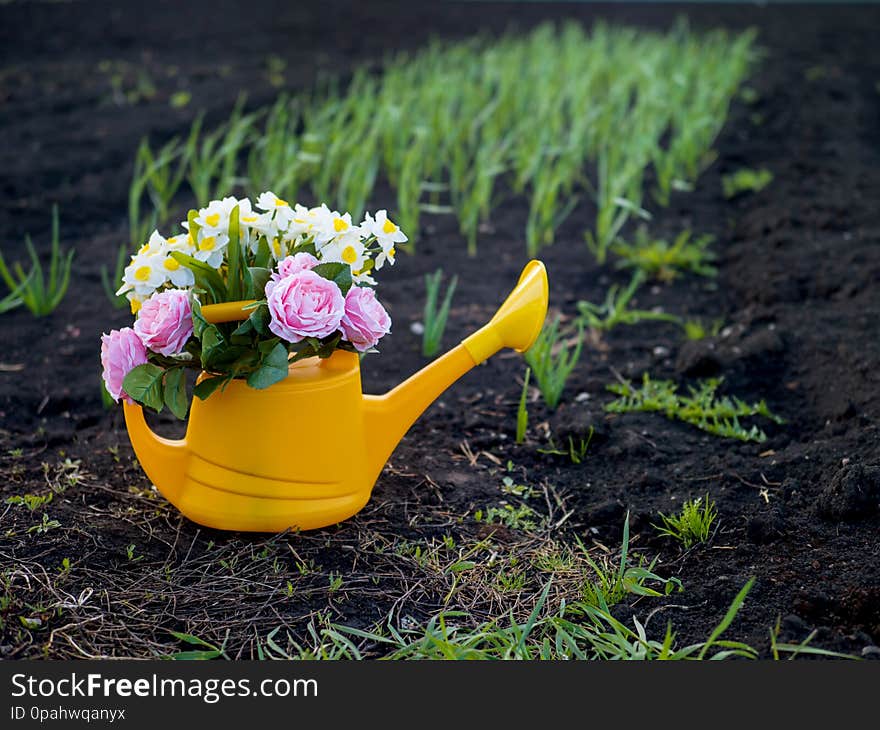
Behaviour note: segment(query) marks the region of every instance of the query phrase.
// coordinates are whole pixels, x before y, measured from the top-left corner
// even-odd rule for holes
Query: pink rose
[[[182,290],[173,289],[154,294],[144,302],[138,313],[138,318],[134,324],[134,330],[147,348],[154,352],[167,356],[180,353],[193,331],[192,313],[188,293]]]
[[[345,300],[345,310],[341,322],[341,328],[345,337],[358,351],[363,352],[376,345],[383,336],[391,331],[391,319],[386,310],[376,298],[374,290],[370,288],[354,286],[349,291]]]
[[[108,335],[102,333],[101,358],[103,369],[102,376],[108,393],[118,402],[121,396],[128,403],[135,403],[124,391],[122,385],[125,376],[137,366],[147,363],[147,353],[144,344],[133,329],[127,327],[120,330],[114,330]]]
[[[319,263],[318,259],[306,252],[301,252],[294,255],[285,257],[278,262],[277,267],[278,271],[271,274],[271,280],[276,282],[299,271],[310,270],[315,267]]]
[[[269,328],[274,334],[291,343],[297,343],[307,337],[321,338],[330,335],[338,329],[344,311],[345,301],[338,286],[334,283],[309,270],[302,270],[275,281],[270,281],[266,286],[267,302],[271,317]]]

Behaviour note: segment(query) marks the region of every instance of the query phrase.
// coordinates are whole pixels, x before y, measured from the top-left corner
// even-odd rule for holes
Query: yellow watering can
[[[383,396],[362,395],[358,354],[338,349],[327,359],[311,358],[290,364],[288,378],[264,390],[255,390],[238,379],[203,401],[194,398],[185,439],[171,440],[157,436],[148,428],[140,405],[124,404],[126,425],[133,448],[145,472],[160,492],[186,516],[201,525],[225,530],[279,532],[289,528],[305,530],[331,525],[356,514],[368,501],[374,484],[395,446],[424,409],[463,374],[506,346],[522,352],[532,346],[545,320],[548,301],[548,281],[543,263],[532,260],[524,269],[515,288],[490,322],[445,354]],[[245,302],[203,306],[202,313],[210,323],[245,319],[249,312],[241,309]]]

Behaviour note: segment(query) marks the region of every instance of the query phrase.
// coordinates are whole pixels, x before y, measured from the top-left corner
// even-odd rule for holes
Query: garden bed
[[[651,321],[590,335],[558,409],[549,411],[533,391],[527,442],[513,443],[524,365],[520,355],[503,353],[461,378],[414,426],[391,457],[364,512],[337,527],[301,534],[251,535],[214,532],[185,520],[152,489],[130,451],[120,408],[103,409],[99,388],[98,335],[131,320],[105,299],[99,275],[126,234],[125,212],[132,157],[142,134],[159,141],[186,131],[197,109],[219,122],[245,89],[250,107],[270,103],[280,88],[308,87],[319,70],[342,74],[391,48],[419,48],[431,33],[454,38],[474,29],[503,30],[512,16],[524,28],[548,18],[604,19],[667,28],[681,7],[466,4],[420,9],[377,4],[286,10],[256,36],[240,37],[237,22],[266,16],[251,2],[246,18],[220,17],[192,2],[187,10],[17,3],[3,8],[0,38],[8,49],[15,28],[17,56],[5,55],[0,72],[2,251],[13,260],[25,232],[47,241],[50,203],[60,203],[62,245],[76,247],[73,282],[61,307],[43,320],[20,308],[0,316],[0,469],[3,497],[54,495],[43,505],[0,505],[0,658],[168,655],[188,647],[170,632],[192,634],[238,658],[268,653],[267,635],[284,650],[315,643],[307,628],[335,624],[366,629],[390,616],[394,625],[419,626],[442,610],[467,610],[471,621],[525,619],[549,580],[551,604],[580,591],[582,566],[569,552],[580,538],[595,560],[617,557],[627,513],[633,554],[656,560],[655,573],[680,580],[684,590],[662,598],[626,596],[612,611],[627,624],[636,615],[656,637],[671,620],[680,645],[704,640],[750,577],[757,578],[728,635],[769,654],[770,632],[780,621],[779,641],[800,642],[816,631],[810,645],[875,658],[880,652],[880,433],[880,297],[878,120],[880,63],[874,49],[880,13],[872,8],[686,8],[693,28],[756,26],[765,55],[749,83],[757,98],[736,103],[717,143],[718,159],[700,178],[694,192],[674,194],[669,207],[653,211],[652,235],[673,239],[683,228],[715,236],[718,275],[643,286],[637,306],[724,324],[717,336],[687,342],[676,325]],[[426,363],[410,324],[421,320],[425,274],[441,268],[459,277],[444,342],[449,347],[485,322],[510,289],[525,260],[526,205],[513,196],[502,202],[480,234],[474,259],[451,216],[426,216],[416,252],[383,274],[383,297],[395,322],[393,332],[363,364],[365,391],[383,392]],[[764,399],[785,424],[764,423],[768,438],[761,444],[724,440],[654,414],[608,414],[609,384],[644,373],[686,384],[699,377],[724,376],[723,390],[750,402]],[[610,285],[628,283],[628,273],[596,264],[582,237],[592,223],[589,206],[576,209],[540,256],[549,269],[551,308],[571,318],[579,300],[601,301]],[[690,499],[709,494],[720,512],[708,541],[685,551],[652,525]],[[520,496],[503,492],[505,477],[528,488],[542,527],[490,524],[474,516]],[[721,177],[742,168],[768,168],[774,179],[764,191],[727,200]],[[589,434],[594,435],[582,463],[539,451]],[[369,207],[394,209],[394,194],[381,185]],[[181,425],[161,416],[156,430],[179,435]],[[327,16],[348,19],[327,35]],[[382,653],[373,643],[358,641],[364,653]]]

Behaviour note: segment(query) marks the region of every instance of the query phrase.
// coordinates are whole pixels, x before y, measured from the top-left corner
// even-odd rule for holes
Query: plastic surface
[[[314,358],[291,364],[287,379],[264,390],[254,390],[238,379],[203,401],[194,397],[185,438],[176,441],[158,437],[148,428],[140,405],[124,404],[126,424],[133,447],[148,477],[168,500],[194,522],[217,529],[266,532],[313,529],[337,523],[355,514],[366,504],[379,473],[402,436],[424,409],[460,376],[502,348],[527,349],[538,335],[546,315],[548,292],[546,272],[542,263],[534,260],[527,265],[516,287],[488,325],[383,396],[362,395],[359,360],[356,354],[339,350],[325,360]],[[213,322],[246,318],[240,302],[202,307],[203,314]]]

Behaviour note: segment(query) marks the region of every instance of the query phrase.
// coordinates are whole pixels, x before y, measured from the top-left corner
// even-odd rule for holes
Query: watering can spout
[[[396,445],[419,415],[454,382],[465,373],[503,348],[524,352],[533,344],[542,329],[548,305],[548,281],[545,267],[540,261],[534,260],[528,263],[521,273],[518,283],[488,324],[466,338],[461,343],[383,396],[364,396],[368,455],[374,478],[378,475]]]
[[[173,504],[179,505],[179,498],[183,483],[188,452],[185,440],[175,441],[156,436],[146,423],[141,405],[124,402],[124,412],[126,425],[134,451],[147,476],[165,498]]]

